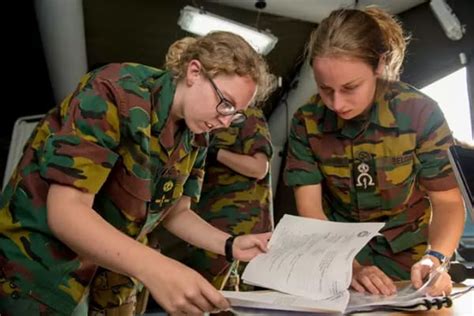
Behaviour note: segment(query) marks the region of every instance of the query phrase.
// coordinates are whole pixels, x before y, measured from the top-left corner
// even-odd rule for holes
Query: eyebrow
[[[234,107],[236,107],[236,103],[235,100],[232,95],[228,94],[227,91],[223,90],[220,88],[218,89],[222,92],[221,93],[225,99],[231,103]]]
[[[342,84],[343,87],[349,86],[355,84],[360,83],[356,81],[363,79],[359,77],[359,78],[354,79],[346,83]],[[322,88],[332,88],[322,83],[318,85]]]
[[[358,84],[361,78],[357,78],[347,83],[343,84],[343,86],[348,86],[356,84]]]

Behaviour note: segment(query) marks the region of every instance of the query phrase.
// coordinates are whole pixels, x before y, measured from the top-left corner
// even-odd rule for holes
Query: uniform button
[[[10,288],[14,289],[17,288],[16,284],[15,284],[12,282],[9,283]]]

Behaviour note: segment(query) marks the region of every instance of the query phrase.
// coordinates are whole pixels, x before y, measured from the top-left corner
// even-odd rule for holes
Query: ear
[[[377,77],[381,77],[384,73],[384,72],[386,65],[386,54],[382,54],[379,59],[379,60],[376,70],[375,68],[375,73]]]
[[[202,66],[201,64],[198,60],[194,59],[188,63],[186,74],[186,82],[188,85],[192,85],[198,80],[201,75],[202,70]]]

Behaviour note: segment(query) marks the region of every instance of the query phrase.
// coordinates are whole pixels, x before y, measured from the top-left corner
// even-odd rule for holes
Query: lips
[[[339,115],[346,115],[350,113],[352,111],[350,110],[346,111],[341,111],[335,112]]]

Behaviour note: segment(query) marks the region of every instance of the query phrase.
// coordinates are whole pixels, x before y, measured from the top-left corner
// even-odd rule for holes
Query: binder
[[[439,310],[445,308],[451,308],[456,299],[474,289],[474,285],[462,291],[453,294],[449,296],[429,297],[423,297],[403,303],[380,305],[370,305],[359,308],[354,308],[349,305],[343,315],[348,315],[356,313],[366,312],[371,312],[375,315],[379,312],[413,312],[420,311]],[[245,316],[254,315],[286,315],[295,316],[299,315],[303,316],[310,315],[326,315],[329,313],[322,311],[301,311],[289,309],[283,309],[277,310],[268,305],[266,307],[260,306],[251,307],[241,300],[238,304],[232,303],[232,311],[237,315]],[[231,298],[231,304],[233,301]]]
[[[393,311],[398,311],[402,312],[411,311],[419,311],[438,310],[444,308],[448,308],[452,307],[454,301],[458,298],[474,289],[474,286],[470,286],[463,290],[452,294],[453,295],[447,296],[429,297],[427,296],[406,302],[406,304],[400,303],[392,305],[391,304],[375,306],[368,306],[357,309],[352,308],[348,305],[347,314],[362,312],[370,312]]]
[[[451,297],[447,296],[442,296],[438,297],[426,297],[417,299],[416,302],[411,301],[406,304],[392,304],[372,306],[367,306],[356,309],[352,309],[348,306],[347,314],[357,313],[362,312],[370,312],[393,311],[424,311],[440,309],[445,308],[450,308],[453,303]]]

